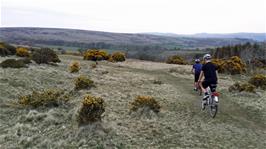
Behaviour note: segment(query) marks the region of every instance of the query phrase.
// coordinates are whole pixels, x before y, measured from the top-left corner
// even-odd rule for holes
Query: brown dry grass
[[[258,89],[257,94],[248,95],[244,94],[231,94],[226,89],[236,81],[243,81],[248,79],[248,76],[239,75],[233,77],[229,75],[221,75],[218,90],[221,94],[220,99],[220,107],[218,115],[215,119],[210,118],[207,112],[201,112],[199,104],[201,97],[192,91],[193,75],[190,74],[191,66],[183,66],[134,60],[128,60],[122,63],[100,62],[96,69],[81,69],[79,74],[69,73],[67,68],[69,63],[74,60],[79,60],[82,68],[88,68],[93,62],[87,61],[83,61],[82,57],[70,56],[59,56],[62,61],[57,67],[46,65],[29,64],[29,68],[15,69],[0,69],[0,112],[1,116],[0,123],[0,148],[7,148],[88,148],[92,147],[99,148],[215,148],[264,148],[266,135],[265,123],[266,119],[266,93]],[[54,108],[46,108],[37,110],[31,109],[19,108],[8,105],[22,93],[30,94],[32,90],[40,90],[52,87],[59,88],[66,92],[69,92],[70,100],[68,106],[61,106]],[[97,123],[79,128],[76,122],[76,114],[85,93],[105,99],[106,107],[101,123]],[[129,114],[129,107],[128,103],[138,95],[145,95],[154,97],[159,102],[162,107],[159,113],[155,115],[151,114],[150,117],[135,117]],[[85,74],[89,76],[94,80],[96,87],[89,90],[72,91],[74,87],[73,80],[81,74]],[[154,80],[160,80],[164,84],[153,84]],[[168,71],[173,68],[183,71],[171,72]],[[104,70],[110,72],[103,75]],[[1,63],[6,58],[0,58]]]

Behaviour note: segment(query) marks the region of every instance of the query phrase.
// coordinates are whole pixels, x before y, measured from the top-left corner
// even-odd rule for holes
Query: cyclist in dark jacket
[[[211,60],[211,55],[209,54],[205,54],[203,58],[205,62],[205,63],[202,67],[201,73],[199,79],[199,80],[202,90],[205,94],[204,98],[202,99],[206,99],[208,97],[208,93],[206,89],[208,87],[210,87],[211,91],[214,92],[216,88],[216,85],[218,80],[217,66],[212,63]],[[202,81],[203,77],[204,75],[204,81]]]
[[[197,91],[198,87],[198,82],[202,67],[202,64],[200,63],[200,59],[195,59],[195,63],[192,68],[192,70],[191,70],[194,75],[194,90]]]

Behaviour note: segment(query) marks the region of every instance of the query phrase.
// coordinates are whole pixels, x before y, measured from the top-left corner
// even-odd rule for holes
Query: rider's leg
[[[216,82],[212,82],[214,83],[210,84],[210,88],[211,92],[215,92],[216,91],[217,83]]]
[[[194,90],[197,90],[198,88],[198,82],[194,82]]]
[[[208,92],[207,91],[207,87],[210,86],[209,82],[208,81],[204,81],[201,83],[203,94],[204,92],[204,96],[203,100],[206,100],[209,96]]]
[[[199,87],[198,82],[199,78],[199,74],[194,74],[194,90],[198,90]]]
[[[204,94],[206,91],[206,87],[203,87],[206,85],[203,86],[204,81],[202,82],[199,83],[199,84],[202,91]]]

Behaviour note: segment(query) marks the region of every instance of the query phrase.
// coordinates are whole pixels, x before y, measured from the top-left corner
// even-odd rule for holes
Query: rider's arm
[[[203,77],[204,73],[202,70],[199,77],[199,80],[197,81],[202,82]]]
[[[194,74],[195,69],[193,64],[191,71],[192,74]]]
[[[217,81],[218,84],[218,78],[219,78],[217,69],[216,71]]]
[[[193,67],[191,70],[192,75],[193,74],[194,74],[195,69]]]

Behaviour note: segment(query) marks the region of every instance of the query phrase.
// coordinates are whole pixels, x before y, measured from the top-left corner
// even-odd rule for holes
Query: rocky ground
[[[29,68],[13,69],[9,68],[5,69],[0,68],[0,148],[265,148],[266,144],[266,92],[258,89],[256,94],[242,93],[228,93],[227,88],[237,80],[247,80],[248,76],[243,75],[239,76],[220,75],[218,91],[221,93],[218,114],[216,118],[211,118],[207,111],[201,111],[200,106],[200,96],[192,90],[193,77],[190,72],[191,66],[182,66],[134,60],[128,60],[122,63],[99,62],[97,68],[93,69],[89,67],[93,62],[87,61],[83,61],[81,57],[71,56],[60,56],[61,62],[57,66],[30,64]],[[30,94],[33,90],[40,91],[47,89],[61,89],[70,95],[70,101],[58,107],[46,107],[32,108],[20,106],[15,103],[20,95]],[[106,103],[106,110],[103,116],[102,122],[95,123],[87,126],[78,127],[76,116],[78,110],[82,99],[86,94],[90,94],[102,97]],[[148,95],[152,96],[159,102],[162,108],[158,114],[151,112],[142,113],[129,111],[129,103],[138,95]],[[88,90],[74,91],[74,84],[73,80],[81,74],[89,76],[95,83],[96,87]],[[79,73],[69,73],[68,68],[69,63],[74,60],[81,61],[81,69]],[[1,61],[8,58],[0,58]]]

